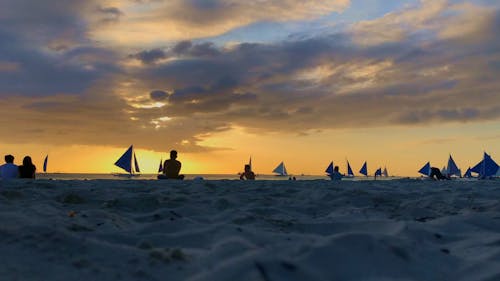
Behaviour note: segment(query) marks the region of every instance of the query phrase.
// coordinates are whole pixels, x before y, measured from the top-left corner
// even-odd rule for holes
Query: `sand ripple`
[[[500,181],[461,182],[457,181],[437,182],[402,180],[369,182],[291,181],[115,181],[111,180],[69,181],[36,180],[0,182],[0,280],[265,280],[474,280],[500,280]]]

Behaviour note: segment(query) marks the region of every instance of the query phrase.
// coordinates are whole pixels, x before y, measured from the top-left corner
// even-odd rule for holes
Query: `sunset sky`
[[[0,5],[0,155],[13,154],[19,164],[25,155],[30,155],[40,170],[44,156],[49,155],[49,172],[119,172],[113,164],[132,143],[144,172],[155,173],[161,158],[165,159],[172,148],[178,150],[184,173],[238,173],[251,155],[256,174],[269,174],[282,159],[292,174],[321,174],[332,159],[344,173],[346,158],[357,172],[366,159],[370,175],[380,166],[386,166],[390,174],[414,176],[419,168],[429,160],[433,166],[443,167],[451,153],[462,170],[477,163],[485,151],[500,160],[500,1],[486,0],[457,1],[435,0],[408,1],[390,0],[95,0],[1,0]]]

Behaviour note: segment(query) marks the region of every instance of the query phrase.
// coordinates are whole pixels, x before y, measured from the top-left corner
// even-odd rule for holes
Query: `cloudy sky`
[[[0,5],[0,154],[13,153],[18,163],[26,155],[31,155],[40,167],[44,156],[49,153],[52,172],[116,172],[113,163],[130,144],[134,144],[146,172],[154,172],[161,157],[165,158],[169,149],[178,149],[184,173],[237,173],[251,154],[257,173],[267,174],[283,159],[292,173],[321,174],[332,159],[343,170],[347,158],[357,171],[366,159],[370,169],[385,165],[391,173],[414,176],[418,168],[430,160],[434,166],[444,166],[450,152],[462,168],[475,164],[485,150],[500,160],[500,5],[499,1],[411,0],[260,0],[250,1],[228,0],[1,0]]]

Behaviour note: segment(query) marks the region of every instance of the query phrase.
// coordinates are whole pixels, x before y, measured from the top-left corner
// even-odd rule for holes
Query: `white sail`
[[[284,162],[281,162],[273,171],[273,173],[277,173],[279,175],[284,176],[288,175],[287,172],[286,168],[284,164]]]
[[[384,169],[382,173],[382,174],[384,177],[388,177],[388,172],[386,167],[384,167]]]

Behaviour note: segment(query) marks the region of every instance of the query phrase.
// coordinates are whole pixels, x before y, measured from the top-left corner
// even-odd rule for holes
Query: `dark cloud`
[[[172,107],[176,107],[176,111],[182,108],[182,111],[193,112],[219,112],[228,109],[230,106],[239,104],[254,103],[257,101],[257,95],[247,92],[242,93],[237,91],[237,88],[240,84],[235,80],[230,77],[223,77],[210,86],[192,86],[175,90],[169,100]]]
[[[130,57],[135,58],[139,60],[143,63],[146,64],[150,64],[155,63],[158,61],[167,57],[166,53],[161,49],[154,49],[150,50],[142,51],[140,52],[135,54],[130,56]]]
[[[169,95],[167,92],[159,90],[155,90],[150,92],[150,98],[155,101],[163,101],[167,99]]]
[[[14,63],[18,66],[15,72],[3,73],[0,77],[1,86],[0,95],[20,95],[36,96],[66,94],[82,94],[103,78],[119,73],[118,56],[115,51],[94,45],[88,38],[88,26],[84,18],[84,12],[96,6],[94,1],[66,1],[62,2],[50,0],[39,1],[15,0],[6,0],[1,2],[5,9],[0,9],[0,61],[8,61]],[[109,13],[114,11],[105,9]]]
[[[472,108],[464,108],[462,109],[441,109],[434,111],[429,110],[413,111],[403,113],[399,120],[394,120],[398,123],[420,124],[424,123],[431,124],[434,122],[452,122],[463,121],[461,122],[472,121],[481,117],[481,113],[478,109]]]
[[[214,46],[214,44],[210,42],[206,42],[204,43],[196,44],[191,47],[188,54],[189,55],[197,57],[211,57],[219,55],[220,53]]]
[[[0,61],[7,61],[14,62],[19,65],[17,71],[0,75],[0,82],[3,86],[0,95],[13,94],[23,94],[32,96],[41,95],[49,95],[65,93],[70,94],[79,94],[90,88],[93,84],[105,76],[121,72],[116,63],[117,56],[112,52],[106,49],[91,47],[80,47],[69,49],[61,50],[56,54],[48,54],[39,49],[35,48],[30,45],[26,45],[21,41],[13,41],[6,47],[0,45]],[[2,33],[0,30],[0,37]]]
[[[191,41],[187,40],[183,40],[185,41],[178,42],[172,49],[172,52],[175,54],[183,54],[188,52],[188,51],[192,46],[193,45]]]
[[[210,42],[198,43],[195,44],[190,41],[181,41],[169,49],[166,50],[159,48],[149,50],[145,50],[129,56],[140,61],[144,64],[153,64],[165,59],[174,57],[191,58],[191,57],[200,58],[204,57],[209,58],[214,57],[220,54],[220,51],[216,48],[214,44]]]
[[[15,33],[15,36],[26,44],[32,45],[47,45],[56,42],[73,45],[87,41],[86,33],[88,25],[83,15],[86,11],[96,6],[96,1],[92,0],[86,1],[70,0],[66,1],[48,0],[37,1],[23,0],[2,0],[0,6],[0,30]]]

